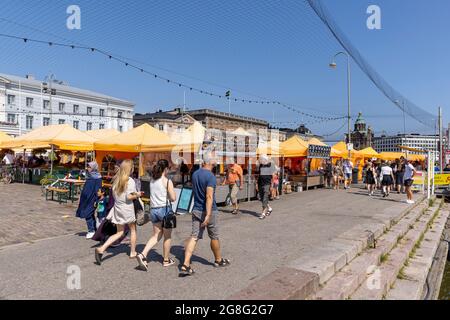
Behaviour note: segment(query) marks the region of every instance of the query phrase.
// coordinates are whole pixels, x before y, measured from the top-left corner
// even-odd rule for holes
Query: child
[[[109,199],[106,195],[106,189],[107,188],[103,187],[98,190],[97,195],[98,195],[98,199],[96,203],[96,211],[97,215],[96,218],[97,228],[98,228],[107,215],[107,210],[106,210],[108,203]]]

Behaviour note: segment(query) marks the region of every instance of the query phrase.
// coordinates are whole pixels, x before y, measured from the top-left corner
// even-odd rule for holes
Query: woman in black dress
[[[376,171],[372,162],[369,162],[367,167],[366,174],[366,182],[369,194],[369,196],[373,196],[373,193],[376,188],[376,175],[377,177]]]

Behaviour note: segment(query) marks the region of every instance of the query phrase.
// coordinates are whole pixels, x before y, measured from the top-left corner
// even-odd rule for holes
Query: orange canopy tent
[[[347,146],[345,142],[342,141],[340,142],[331,147],[340,152],[341,152],[343,158],[348,158],[348,153]],[[351,150],[351,158],[354,159],[363,158],[363,156],[360,152],[360,151],[355,150]]]
[[[289,139],[281,143],[281,149],[283,153],[284,157],[306,157],[307,155],[308,147],[308,143],[297,136],[294,136]]]
[[[1,131],[0,132],[0,149],[2,148],[2,144],[12,140],[13,138],[8,135],[5,133]]]

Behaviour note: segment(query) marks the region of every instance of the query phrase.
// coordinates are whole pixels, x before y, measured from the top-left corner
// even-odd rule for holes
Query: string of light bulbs
[[[113,60],[120,63],[125,66],[136,70],[144,74],[149,75],[154,78],[176,86],[208,96],[239,102],[250,104],[258,104],[277,105],[288,110],[313,119],[318,119],[327,121],[338,120],[343,117],[330,117],[315,115],[302,111],[298,107],[275,100],[252,100],[235,97],[231,97],[231,92],[227,91],[225,94],[221,94],[188,85],[184,83],[174,80],[168,78],[147,70],[130,62],[124,58],[120,58],[99,48],[80,45],[62,43],[60,42],[49,41],[1,33],[0,32],[0,37],[18,40],[20,40],[26,43],[33,42],[31,43],[44,44],[53,47],[60,47],[90,51],[93,53],[97,53],[106,57],[110,60]]]

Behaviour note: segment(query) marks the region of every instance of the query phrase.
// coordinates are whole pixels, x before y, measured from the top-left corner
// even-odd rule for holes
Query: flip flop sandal
[[[225,267],[229,265],[230,265],[230,260],[222,258],[222,260],[220,261],[215,261],[214,264],[215,267]]]
[[[163,263],[163,267],[167,267],[172,265],[176,263],[175,262],[173,259],[169,258],[168,260],[164,260]]]
[[[102,261],[102,258],[103,254],[99,253],[99,252],[96,248],[95,253],[95,259],[97,264],[100,265],[101,265]]]
[[[237,215],[239,212],[239,210],[233,210],[232,213],[233,215]]]
[[[148,263],[146,257],[141,253],[140,253],[136,255],[136,258],[139,264],[139,267],[144,270],[147,271],[148,271]]]
[[[181,274],[185,276],[188,276],[193,274],[195,273],[194,269],[193,269],[189,266],[187,266],[183,264],[181,267],[180,275]]]

